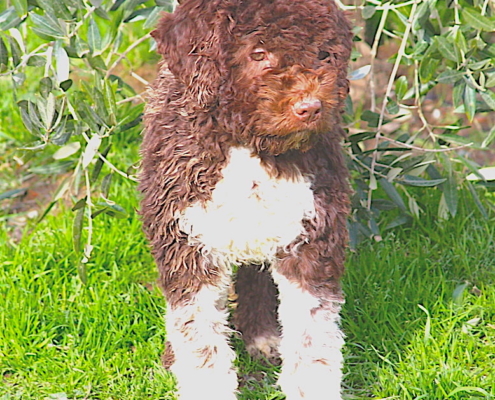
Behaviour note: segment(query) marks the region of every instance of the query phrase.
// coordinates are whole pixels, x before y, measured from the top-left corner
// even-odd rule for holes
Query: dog
[[[347,72],[353,35],[345,15],[332,0],[183,0],[174,13],[164,14],[152,35],[163,58],[145,110],[140,181],[142,222],[159,270],[159,282],[167,301],[165,362],[176,376],[180,400],[235,400],[238,384],[233,362],[235,355],[229,344],[228,294],[234,275],[237,300],[232,325],[241,335],[250,354],[273,360],[280,356],[282,364],[278,382],[288,400],[341,400],[343,334],[339,326],[339,312],[344,299],[340,285],[348,236],[346,222],[350,207],[348,173],[340,144],[345,135],[340,123],[343,105],[348,92]]]

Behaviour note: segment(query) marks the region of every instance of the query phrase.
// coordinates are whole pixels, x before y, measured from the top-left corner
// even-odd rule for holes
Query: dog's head
[[[166,14],[152,34],[171,71],[185,86],[190,98],[203,108],[218,112],[218,120],[240,143],[253,147],[256,151],[280,154],[292,149],[306,150],[314,144],[314,139],[320,133],[333,131],[332,126],[338,124],[344,100],[348,92],[347,67],[351,49],[351,35],[349,26],[343,14],[331,0],[183,0],[175,14]]]

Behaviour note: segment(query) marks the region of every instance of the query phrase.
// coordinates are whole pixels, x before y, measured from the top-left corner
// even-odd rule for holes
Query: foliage
[[[87,263],[92,251],[92,221],[98,215],[104,213],[120,218],[125,217],[127,211],[109,199],[108,194],[112,177],[115,173],[135,181],[133,165],[118,165],[119,161],[111,163],[112,146],[118,141],[125,146],[126,139],[139,129],[143,107],[141,95],[121,75],[125,73],[144,82],[132,69],[140,66],[141,52],[148,60],[151,43],[149,32],[162,11],[171,11],[171,1],[164,0],[155,2],[140,0],[117,1],[85,0],[14,0],[0,13],[0,75],[10,78],[13,98],[17,103],[25,127],[33,137],[25,144],[23,151],[50,154],[50,162],[31,168],[31,172],[47,176],[69,172],[61,182],[52,202],[45,213],[62,197],[70,195],[73,200],[75,214],[73,232],[74,248],[82,253],[82,263]],[[2,197],[18,194],[12,190]],[[82,231],[87,226],[87,234]]]
[[[416,200],[414,187],[430,187],[439,189],[442,193],[438,206],[438,217],[443,220],[456,215],[459,201],[459,186],[467,186],[482,216],[488,218],[487,204],[493,206],[493,202],[482,202],[472,180],[493,190],[493,177],[468,156],[472,150],[487,150],[495,138],[495,130],[492,126],[482,127],[481,138],[477,139],[470,125],[478,118],[495,110],[495,45],[492,40],[495,27],[493,3],[488,0],[461,0],[445,1],[429,0],[393,1],[367,0],[360,6],[349,6],[344,8],[359,11],[366,22],[366,31],[359,35],[370,44],[370,65],[353,72],[359,77],[367,67],[370,71],[370,107],[363,110],[362,105],[354,111],[350,100],[345,117],[350,128],[349,145],[352,171],[356,184],[356,193],[353,200],[354,214],[351,223],[351,238],[355,244],[361,234],[379,239],[382,230],[404,224],[421,217],[422,209]],[[381,84],[386,84],[384,91],[377,87],[378,74],[382,73],[377,54],[387,48],[397,49],[390,59],[391,70]],[[430,122],[425,109],[435,97],[446,115],[441,122]],[[396,218],[380,229],[380,212],[397,209]]]
[[[366,30],[356,29],[356,43],[369,43],[370,53],[367,65],[351,73],[351,79],[363,78],[369,70],[370,86],[369,105],[358,99],[348,99],[345,119],[349,132],[347,147],[355,191],[350,229],[353,247],[364,237],[380,238],[383,230],[419,219],[424,211],[417,199],[417,188],[432,187],[442,192],[438,205],[438,217],[443,220],[456,215],[459,202],[459,188],[467,186],[482,216],[489,218],[489,207],[493,205],[493,183],[469,156],[471,149],[488,149],[495,136],[495,129],[483,128],[477,137],[470,124],[495,109],[495,46],[492,33],[495,29],[494,11],[490,0],[415,0],[403,1],[362,0],[341,7],[360,14],[365,22]],[[143,62],[154,57],[149,33],[162,11],[171,11],[176,3],[172,0],[11,0],[0,8],[0,78],[10,81],[11,93],[30,137],[22,140],[21,157],[37,156],[41,161],[31,167],[30,172],[44,176],[60,175],[58,190],[42,217],[62,198],[70,197],[74,211],[73,240],[75,250],[81,253],[81,277],[85,275],[85,267],[93,248],[93,219],[104,213],[121,219],[129,212],[108,196],[111,180],[116,175],[135,181],[135,167],[138,157],[126,162],[115,157],[115,146],[125,147],[140,128],[143,100],[134,83],[147,84],[136,72]],[[378,54],[386,48],[397,49],[388,62],[391,70],[385,78],[386,83],[379,87],[380,67]],[[446,110],[444,120],[431,122],[424,109],[435,97]],[[0,195],[2,199],[20,194],[16,187]],[[383,211],[394,218],[383,218]],[[355,60],[361,56],[356,50]]]

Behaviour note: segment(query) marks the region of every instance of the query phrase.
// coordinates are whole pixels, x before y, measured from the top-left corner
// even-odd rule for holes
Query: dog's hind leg
[[[264,357],[271,363],[278,363],[279,360],[278,349],[280,338],[277,316],[278,301],[277,300],[278,292],[272,277],[268,269],[263,266],[257,265],[245,265],[239,267],[235,286],[237,297],[237,305],[234,316],[234,324],[237,330],[241,332],[247,350],[249,354],[255,357]]]
[[[168,305],[166,318],[167,338],[171,345],[174,355],[174,361],[170,368],[177,378],[179,399],[184,400],[213,399],[218,400],[234,400],[237,387],[237,377],[232,365],[235,355],[228,342],[228,335],[230,331],[227,325],[227,312],[225,304],[226,287],[203,285],[198,292],[190,296],[186,302]]]
[[[273,269],[273,276],[280,293],[279,317],[282,328],[282,336],[279,349],[282,360],[282,369],[278,382],[286,396],[286,400],[342,400],[341,394],[342,366],[343,360],[341,349],[344,342],[344,336],[339,327],[339,315],[342,299],[316,295],[305,289],[298,282],[289,279]]]

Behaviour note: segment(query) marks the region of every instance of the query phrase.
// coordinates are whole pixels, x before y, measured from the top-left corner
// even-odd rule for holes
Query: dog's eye
[[[263,51],[255,51],[250,54],[250,58],[254,61],[262,61],[266,59],[266,53]]]
[[[324,60],[330,56],[330,53],[326,51],[320,50],[317,56],[317,58],[320,60]]]

